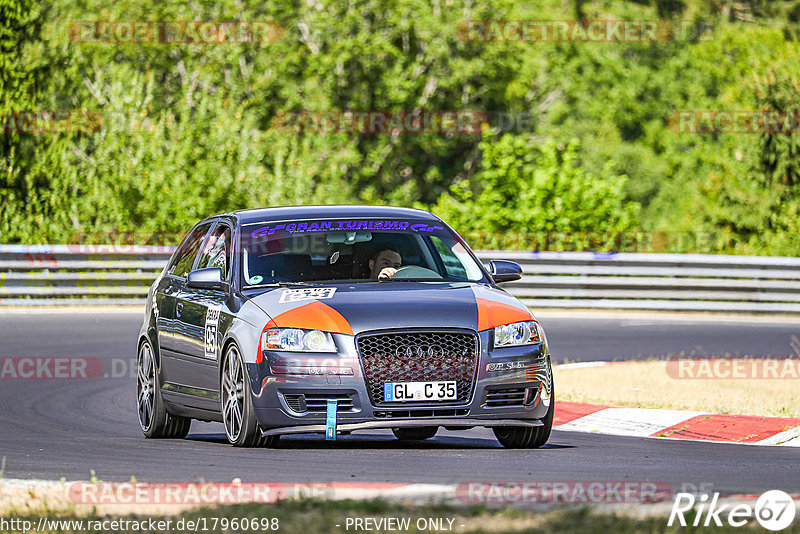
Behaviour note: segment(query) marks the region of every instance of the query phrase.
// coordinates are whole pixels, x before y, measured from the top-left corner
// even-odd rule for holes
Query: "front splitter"
[[[487,427],[504,426],[527,427],[539,427],[544,425],[540,420],[524,420],[506,419],[492,420],[469,418],[450,419],[446,418],[433,418],[429,419],[404,419],[396,420],[390,419],[378,421],[370,421],[358,423],[341,423],[336,425],[337,431],[347,432],[360,430],[377,429],[408,428],[435,426],[460,427]],[[311,433],[325,433],[327,427],[323,424],[305,425],[270,429],[262,432],[262,436],[268,436]]]

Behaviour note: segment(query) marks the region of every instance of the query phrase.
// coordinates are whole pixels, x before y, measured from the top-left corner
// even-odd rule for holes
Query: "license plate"
[[[455,381],[440,381],[436,382],[410,382],[388,383],[384,383],[384,401],[389,402],[431,400],[435,401],[452,400],[457,400],[457,390]]]

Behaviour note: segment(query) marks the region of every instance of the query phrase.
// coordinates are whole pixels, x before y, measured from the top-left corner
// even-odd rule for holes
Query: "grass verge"
[[[571,368],[554,367],[554,378],[557,385],[558,400],[617,406],[700,411],[725,414],[779,417],[800,417],[800,380],[788,378],[780,379],[751,378],[747,379],[725,378],[674,378],[668,371],[667,362],[663,360],[614,363],[603,367]],[[749,364],[752,360],[743,359],[731,361],[742,361]]]
[[[586,508],[577,508],[546,511],[535,511],[512,508],[498,509],[441,505],[420,505],[414,506],[377,501],[334,501],[304,500],[283,502],[278,504],[239,505],[199,509],[176,516],[156,518],[141,516],[128,516],[123,519],[130,521],[158,519],[171,521],[170,527],[160,532],[184,532],[188,530],[187,522],[192,521],[202,525],[196,530],[203,532],[273,532],[307,534],[312,533],[326,534],[362,531],[375,533],[388,532],[440,532],[445,531],[457,533],[525,533],[548,532],[589,534],[613,532],[623,534],[644,532],[657,533],[697,531],[693,528],[667,527],[668,514],[644,518],[596,511]],[[407,529],[385,528],[355,529],[352,523],[355,518],[365,519],[396,518],[409,520]],[[97,516],[47,515],[52,520],[80,520],[84,527],[91,526],[91,522],[110,518]],[[242,522],[277,519],[277,530],[241,528]],[[726,527],[701,527],[702,532],[755,532],[757,523],[740,528]],[[63,529],[50,528],[42,531],[64,533],[87,532],[74,525]],[[116,529],[112,528],[102,530],[107,533],[142,532],[148,529]],[[788,534],[800,533],[800,523],[796,523],[782,532]],[[28,515],[18,519],[38,523],[40,515]],[[445,528],[430,528],[429,519],[438,519]],[[13,530],[0,528],[0,532],[14,532]],[[234,519],[238,527],[231,528]],[[689,523],[694,518],[687,516]]]

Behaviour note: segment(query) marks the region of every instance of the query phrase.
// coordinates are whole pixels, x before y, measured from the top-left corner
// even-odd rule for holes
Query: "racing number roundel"
[[[218,327],[221,309],[218,307],[209,307],[207,311],[205,325],[205,357],[212,359],[217,359],[217,337]]]

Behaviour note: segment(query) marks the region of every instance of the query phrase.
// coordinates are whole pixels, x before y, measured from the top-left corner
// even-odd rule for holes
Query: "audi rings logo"
[[[428,357],[435,358],[444,357],[445,353],[443,347],[439,345],[402,345],[397,348],[395,353],[397,357]]]

